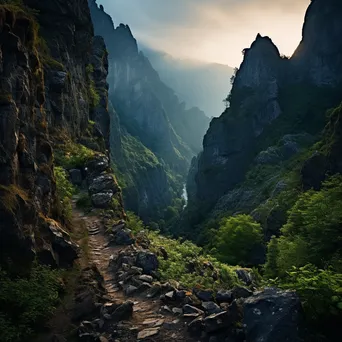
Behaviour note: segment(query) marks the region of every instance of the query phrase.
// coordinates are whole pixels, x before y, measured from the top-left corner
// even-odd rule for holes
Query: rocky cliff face
[[[299,74],[299,77],[319,86],[336,86],[340,84],[342,80],[342,44],[339,38],[342,30],[342,26],[339,19],[342,13],[342,7],[340,1],[336,0],[323,1],[319,0],[313,0],[310,5],[306,14],[305,21],[303,28],[303,39],[292,57],[291,61]]]
[[[302,41],[291,59],[281,57],[277,48],[268,37],[258,36],[249,49],[244,50],[244,60],[236,75],[232,91],[229,97],[230,107],[218,118],[213,120],[204,140],[204,150],[198,161],[198,171],[194,177],[196,189],[190,203],[197,202],[197,206],[206,211],[211,209],[222,196],[236,190],[237,185],[246,180],[246,173],[251,171],[254,166],[257,155],[262,151],[266,151],[287,135],[311,133],[315,136],[323,129],[325,120],[324,111],[334,106],[340,101],[340,84],[342,47],[337,38],[342,32],[340,21],[341,6],[339,2],[334,0],[327,1],[315,0],[310,5],[306,15]],[[243,198],[234,196],[232,204],[225,206],[225,210],[236,212],[244,208],[237,204]],[[283,159],[277,165],[280,170]],[[241,194],[246,194],[246,191],[237,191]],[[257,198],[256,193],[252,197]]]
[[[106,60],[104,44],[99,37],[93,41],[93,31],[87,0],[72,2],[60,0],[49,1],[25,0],[24,5],[4,5],[0,7],[0,41],[1,45],[0,72],[1,113],[0,130],[0,215],[1,265],[9,265],[13,263],[25,267],[36,255],[41,261],[54,265],[68,266],[77,256],[77,247],[71,242],[67,232],[62,228],[63,218],[57,196],[54,172],[54,148],[63,136],[69,136],[76,140],[81,139],[88,127],[90,115],[94,120],[101,118],[97,124],[108,137],[108,125],[104,123],[107,105],[106,72]],[[89,84],[90,80],[94,83],[94,92],[100,93],[98,102],[94,107]],[[90,74],[87,70],[87,65],[93,65],[95,71]]]
[[[185,104],[180,103],[173,91],[161,82],[158,73],[154,70],[149,61],[138,49],[138,45],[129,27],[122,24],[115,28],[111,17],[93,0],[89,0],[89,5],[95,29],[95,33],[104,37],[109,55],[109,73],[108,77],[111,120],[111,150],[112,160],[121,176],[121,182],[127,208],[136,212],[145,220],[161,218],[163,209],[172,204],[173,199],[179,196],[182,189],[182,183],[192,156],[200,151],[203,136],[209,121],[201,111],[194,108],[189,110],[185,110]]]

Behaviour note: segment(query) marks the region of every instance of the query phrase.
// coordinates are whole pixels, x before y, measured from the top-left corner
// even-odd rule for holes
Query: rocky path
[[[111,260],[116,260],[123,251],[135,250],[135,246],[118,246],[111,243],[103,225],[101,217],[91,214],[87,215],[75,207],[76,199],[73,202],[73,218],[75,223],[83,221],[88,231],[88,255],[90,264],[95,264],[102,275],[107,293],[108,308],[112,302],[117,306],[125,303],[133,306],[133,315],[127,320],[121,321],[112,326],[113,331],[108,330],[105,335],[108,341],[128,342],[129,341],[187,341],[192,342],[197,340],[189,337],[187,326],[187,322],[182,318],[178,317],[179,312],[168,312],[169,308],[162,303],[158,295],[153,298],[146,298],[152,288],[147,287],[148,290],[128,295],[124,292],[122,284],[120,285],[116,274],[111,270],[110,265]],[[110,332],[114,338],[109,336]],[[145,277],[150,281],[149,276]],[[126,286],[125,291],[129,291]],[[101,341],[106,341],[104,337]]]

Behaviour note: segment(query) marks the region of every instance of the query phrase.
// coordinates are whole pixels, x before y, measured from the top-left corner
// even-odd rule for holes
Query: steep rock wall
[[[306,15],[303,30],[303,39],[292,58],[285,58],[279,55],[279,51],[269,38],[258,36],[249,49],[244,50],[244,60],[236,75],[232,91],[229,97],[230,106],[218,119],[214,119],[204,139],[204,150],[198,161],[198,172],[192,176],[196,186],[195,196],[188,201],[203,213],[211,209],[222,196],[234,190],[237,185],[245,180],[246,174],[253,167],[256,155],[276,144],[286,135],[308,133],[316,135],[323,129],[325,120],[324,111],[337,105],[341,99],[340,94],[341,57],[342,47],[337,37],[342,34],[342,26],[339,21],[341,10],[340,2],[333,0],[316,0],[311,2]],[[230,210],[240,211],[234,204]]]
[[[87,0],[72,2],[61,0],[47,1],[25,0],[25,5],[0,5],[0,92],[1,96],[0,107],[0,214],[2,219],[0,225],[0,263],[4,267],[20,266],[23,270],[27,270],[26,266],[37,256],[40,261],[55,266],[69,266],[77,256],[77,246],[72,243],[68,233],[62,227],[64,220],[56,190],[54,170],[54,147],[63,141],[63,135],[79,141],[88,129],[90,114],[101,128],[107,109],[107,90],[105,84],[107,69],[104,43],[101,39],[93,40],[93,30]],[[92,79],[95,92],[99,93],[100,102],[93,106],[89,83]],[[95,71],[90,73],[87,67],[93,62]],[[99,133],[102,139],[108,132]],[[101,122],[98,118],[97,112],[101,112]]]

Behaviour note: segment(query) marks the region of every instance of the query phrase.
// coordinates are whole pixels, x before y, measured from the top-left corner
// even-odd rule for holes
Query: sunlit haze
[[[122,23],[130,25],[134,35],[139,42],[152,48],[166,52],[177,58],[188,58],[237,66],[241,63],[242,57],[241,51],[250,45],[258,33],[270,36],[282,54],[291,55],[300,41],[302,28],[305,12],[310,0],[174,0],[170,1],[164,0],[98,0],[98,4],[103,4],[107,12],[113,17],[115,25]]]

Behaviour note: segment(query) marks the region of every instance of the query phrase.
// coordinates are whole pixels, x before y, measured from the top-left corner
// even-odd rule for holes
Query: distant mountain
[[[153,66],[159,74],[160,78],[174,90],[180,99],[186,102],[189,107],[197,106],[202,110],[210,117],[215,116],[219,116],[224,110],[223,100],[229,92],[231,87],[230,83],[230,79],[234,71],[232,67],[225,65],[213,63],[207,63],[200,61],[188,59],[178,59],[166,53],[149,48],[140,44],[140,48],[148,58]]]

